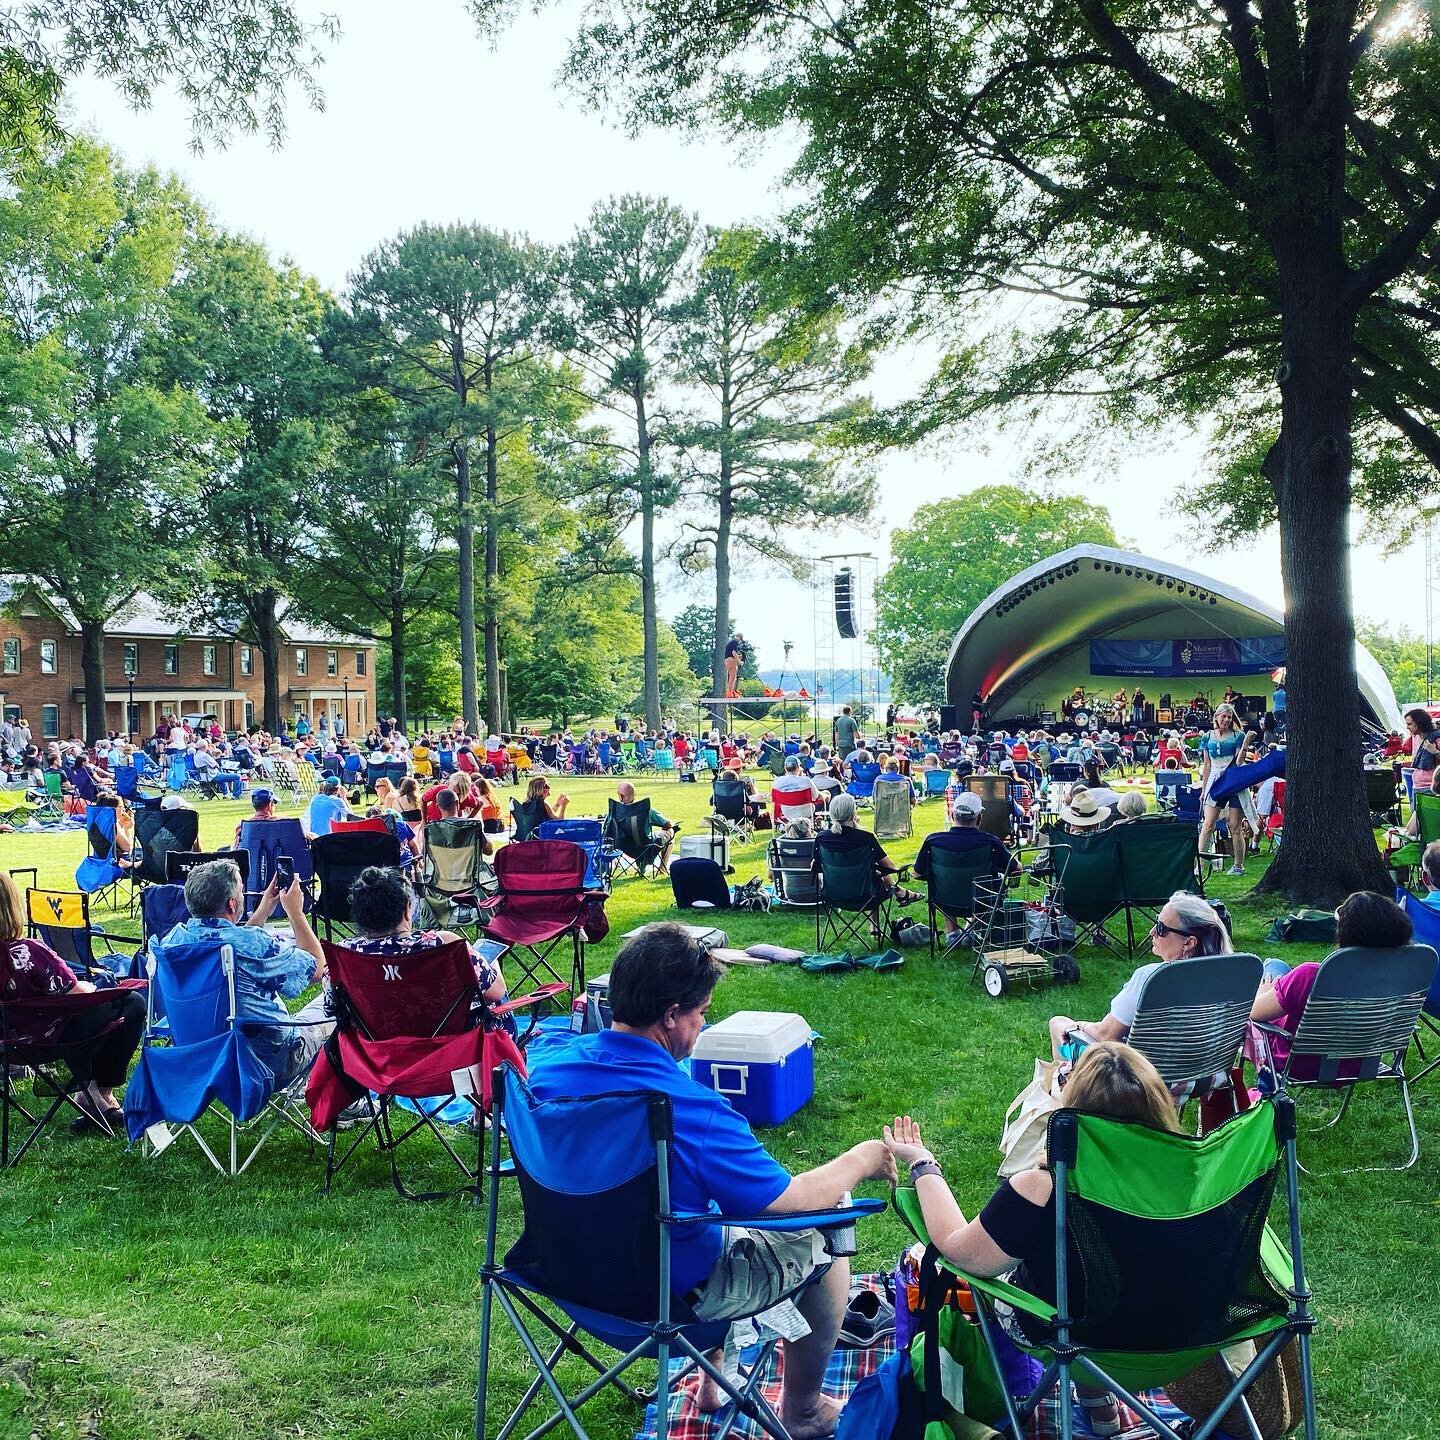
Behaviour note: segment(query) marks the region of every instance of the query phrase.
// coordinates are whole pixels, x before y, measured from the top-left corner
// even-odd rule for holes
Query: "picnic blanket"
[[[825,1394],[846,1401],[859,1383],[882,1365],[893,1351],[893,1335],[866,1349],[837,1348],[830,1358],[823,1387]],[[698,1412],[692,1402],[699,1378],[693,1374],[671,1393],[668,1415],[669,1440],[711,1440],[731,1413],[728,1407],[708,1416]],[[1026,1440],[1059,1440],[1061,1433],[1061,1400],[1057,1389],[1038,1409],[1025,1428]],[[783,1347],[776,1347],[762,1377],[761,1389],[768,1402],[778,1411],[783,1377]],[[1154,1432],[1132,1411],[1121,1404],[1119,1414],[1124,1425],[1121,1440],[1155,1440]],[[1166,1422],[1178,1421],[1184,1414],[1169,1404],[1162,1390],[1140,1395]],[[737,1440],[768,1440],[763,1431],[744,1417],[729,1432]],[[655,1404],[646,1409],[644,1423],[633,1440],[654,1440],[656,1433]],[[856,1283],[889,1295],[887,1275],[872,1274],[855,1277]],[[1074,1433],[1078,1438],[1094,1436],[1079,1405],[1073,1405]],[[759,1347],[742,1352],[742,1363],[750,1364]],[[672,1375],[684,1367],[679,1361],[672,1361]]]

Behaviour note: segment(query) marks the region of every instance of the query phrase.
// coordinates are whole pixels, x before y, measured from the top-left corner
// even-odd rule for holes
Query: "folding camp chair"
[[[978,908],[975,882],[987,876],[993,877],[1000,874],[994,850],[988,844],[959,850],[932,845],[926,853],[927,875],[917,877],[925,881],[931,956],[935,957],[940,926],[937,919],[943,914],[957,921],[975,919]]]
[[[525,841],[533,838],[537,828],[548,819],[548,813],[543,795],[538,795],[526,801],[511,798],[512,827],[512,839],[516,841]]]
[[[281,860],[289,861],[304,893],[307,911],[313,905],[314,871],[309,842],[299,818],[276,818],[268,820],[245,820],[240,827],[238,848],[248,853],[249,859],[246,883],[246,906],[247,912],[266,890]]]
[[[1172,771],[1160,769],[1154,772],[1154,784],[1157,806],[1162,810],[1174,810],[1178,804],[1178,797],[1180,790],[1187,789],[1192,785],[1193,775],[1188,772],[1177,770]]]
[[[708,858],[695,856],[676,859],[669,867],[669,876],[676,906],[683,909],[694,908],[698,903],[702,908],[729,909],[732,905],[732,896],[723,871],[718,863]]]
[[[543,1393],[555,1404],[555,1414],[528,1434],[539,1435],[567,1423],[577,1440],[590,1440],[577,1411],[611,1386],[636,1404],[655,1403],[658,1440],[668,1437],[668,1403],[673,1387],[697,1367],[710,1377],[750,1421],[775,1440],[787,1440],[785,1429],[757,1386],[777,1339],[768,1334],[755,1363],[737,1379],[722,1373],[707,1357],[724,1346],[733,1316],[701,1323],[671,1289],[671,1258],[675,1232],[696,1226],[740,1225],[762,1230],[840,1229],[884,1208],[881,1201],[858,1199],[850,1209],[755,1217],[672,1213],[669,1170],[673,1122],[669,1098],[649,1091],[539,1102],[514,1069],[496,1071],[487,1188],[486,1252],[483,1264],[476,1439],[486,1440],[493,1311],[497,1305],[538,1371],[500,1433],[519,1434],[521,1421]],[[496,1259],[501,1179],[517,1179],[525,1229],[502,1263]],[[568,1397],[555,1370],[560,1356],[575,1355],[596,1373],[587,1385]],[[637,1361],[654,1357],[659,1367],[655,1391],[643,1393],[622,1378]],[[590,1348],[592,1339],[621,1357],[608,1365]],[[513,1161],[502,1166],[500,1144],[502,1121]],[[538,1301],[553,1303],[563,1317],[557,1321]],[[604,1235],[604,1244],[585,1243],[587,1235]]]
[[[815,840],[777,836],[767,846],[767,866],[775,891],[775,903],[792,906],[812,906],[818,903],[819,893],[815,870]]]
[[[908,780],[896,781],[881,779],[873,788],[872,798],[874,807],[873,831],[878,838],[889,839],[908,838],[912,833],[912,790]]]
[[[1160,965],[1147,979],[1139,997],[1136,1017],[1126,1041],[1149,1059],[1182,1106],[1185,1100],[1228,1087],[1230,1074],[1239,1063],[1251,1011],[1263,973],[1259,957],[1241,952],[1178,960]]]
[[[1399,824],[1399,797],[1394,770],[1390,766],[1380,767],[1367,767],[1364,771],[1367,805],[1372,826]]]
[[[108,982],[111,977],[129,972],[129,954],[117,953],[117,942],[135,943],[134,938],[108,934],[103,926],[92,923],[89,911],[89,896],[84,893],[35,888],[25,890],[27,924],[30,935],[49,947],[81,978],[92,981],[99,977]],[[103,956],[96,955],[96,943],[104,947]]]
[[[1405,873],[1419,865],[1425,848],[1432,842],[1440,838],[1440,795],[1419,790],[1413,797],[1413,807],[1417,820],[1418,834],[1416,838],[1388,856],[1386,862],[1391,869]]]
[[[714,780],[711,789],[711,805],[715,815],[726,821],[739,843],[747,843],[753,837],[753,820],[751,816],[749,792],[743,780]]]
[[[1150,924],[1176,891],[1197,891],[1203,895],[1203,873],[1199,866],[1197,828],[1186,820],[1149,817],[1118,828],[1119,862],[1126,918],[1128,951],[1133,956],[1136,946],[1134,915],[1138,911]]]
[[[1290,1044],[1289,1056],[1274,1078],[1287,1094],[1303,1089],[1341,1089],[1345,1094],[1337,1115],[1318,1128],[1329,1129],[1344,1119],[1359,1083],[1391,1081],[1398,1084],[1411,1142],[1410,1158],[1400,1166],[1352,1166],[1325,1174],[1409,1168],[1418,1160],[1420,1144],[1411,1103],[1405,1061],[1421,1012],[1436,981],[1437,953],[1429,944],[1411,944],[1395,948],[1346,947],[1336,950],[1321,963]],[[1268,1022],[1256,1027],[1269,1038],[1287,1035],[1285,1031]]]
[[[200,818],[198,812],[189,808],[164,809],[146,806],[137,810],[134,815],[136,847],[134,862],[129,871],[131,886],[131,911],[135,909],[139,892],[145,885],[169,883],[168,856],[172,853],[194,852],[198,843]]]
[[[488,859],[492,844],[480,819],[456,819],[433,820],[425,828],[425,851],[421,864],[421,893],[441,923],[461,930],[472,929],[480,923],[481,906],[495,888],[494,872]],[[467,919],[460,906],[472,912]]]
[[[75,877],[78,888],[114,907],[119,908],[119,882],[127,875],[131,856],[123,848],[119,834],[119,812],[115,805],[87,804],[85,818],[88,853],[77,868]]]
[[[290,1124],[311,1143],[320,1140],[302,1106],[307,1066],[277,1089],[273,1070],[256,1055],[246,1034],[247,1020],[238,1018],[232,947],[210,940],[167,943],[152,938],[146,956],[148,1018],[146,1037],[123,1099],[130,1141],[148,1140],[153,1157],[163,1152],[174,1139],[173,1126],[190,1135],[216,1170],[230,1178],[244,1172],[280,1123]],[[224,1112],[228,1138],[227,1158],[218,1157],[197,1126],[202,1117],[215,1106]],[[244,1159],[240,1155],[241,1135],[256,1134]],[[154,1023],[161,1013],[167,1021],[163,1031]],[[266,1019],[265,1026],[283,1025],[287,1022]]]
[[[607,815],[603,828],[604,840],[611,849],[615,865],[628,869],[642,879],[647,870],[657,864],[665,848],[664,838],[656,839],[651,828],[651,801],[646,797],[627,805],[614,798],[608,801]],[[575,838],[569,835],[551,835],[549,827],[541,826],[541,838]],[[587,872],[587,884],[594,886],[596,877]]]
[[[384,829],[383,822],[378,822],[381,827],[379,831],[341,832],[318,836],[312,845],[311,852],[318,889],[312,914],[319,919],[326,940],[332,940],[336,928],[353,926],[350,905],[350,889],[367,867],[399,868],[401,856],[399,839]]]
[[[983,832],[993,835],[1008,845],[1014,840],[1015,821],[1010,792],[1010,782],[1005,775],[970,775],[962,781],[963,788],[977,795],[981,799],[982,808],[978,826]]]
[[[1424,1067],[1409,1079],[1412,1086],[1440,1068],[1440,1053],[1432,1060],[1426,1056],[1421,1031],[1434,1041],[1440,1041],[1440,967],[1437,967],[1419,1017],[1414,1043]],[[1397,887],[1395,899],[1411,919],[1414,942],[1428,945],[1440,952],[1440,910],[1433,909],[1402,887]]]
[[[122,1010],[133,990],[143,982],[123,981],[120,987],[22,999],[8,998],[0,987],[0,1170],[16,1165],[66,1104],[80,1115],[95,1122],[95,1117],[77,1103],[76,1095],[86,1087],[75,1080],[65,1062],[91,1051],[123,1021]],[[33,1070],[32,1095],[33,1112],[19,1099],[11,1070],[27,1066]],[[16,1115],[29,1128],[13,1157],[9,1149]],[[83,1038],[65,1039],[65,1032],[84,1019]],[[46,1098],[51,1102],[40,1114],[41,1105]]]
[[[500,1017],[539,1002],[533,994],[479,1011],[481,1000],[474,961],[465,942],[459,941],[392,955],[366,955],[328,943],[324,944],[337,1022],[334,1035],[318,1058],[306,1089],[313,1125],[328,1136],[325,1190],[328,1194],[334,1177],[371,1134],[389,1159],[393,1183],[400,1196],[413,1200],[438,1199],[445,1191],[413,1192],[403,1183],[396,1159],[396,1150],[421,1130],[429,1130],[469,1182],[477,1180],[482,1161],[484,1126],[475,1125],[480,1137],[474,1168],[466,1163],[423,1102],[448,1095],[469,1100],[478,1117],[490,1108],[490,1076],[496,1065],[509,1062],[523,1071],[523,1058],[512,1036],[500,1026]],[[362,1098],[368,1112],[363,1127],[337,1159],[336,1132],[341,1110]],[[392,1124],[393,1102],[398,1096],[420,1102],[398,1133]]]
[[[845,787],[846,793],[859,801],[872,801],[876,782],[881,774],[880,766],[872,760],[868,763],[856,763],[851,765],[851,776]]]
[[[1128,958],[1134,951],[1110,932],[1108,921],[1125,910],[1126,895],[1119,857],[1119,837],[1127,827],[1083,834],[1070,834],[1048,829],[1059,877],[1064,883],[1064,913],[1085,929],[1091,943],[1105,948],[1118,957]]]
[[[860,953],[872,952],[888,932],[892,893],[879,879],[873,855],[865,850],[842,849],[817,841],[814,845],[814,863],[818,886],[818,899],[816,909],[816,952],[825,953],[828,943],[840,948],[858,947]],[[872,932],[872,924],[879,931],[880,941]]]
[[[923,779],[923,789],[920,795],[921,800],[945,796],[951,782],[951,772],[947,769],[934,768],[919,771]]]
[[[1153,755],[1153,747],[1148,740],[1137,739],[1130,744],[1130,758],[1133,765],[1136,769],[1149,768],[1151,764]]]
[[[1298,1345],[1306,1440],[1317,1437],[1310,1339],[1314,1324],[1302,1256],[1294,1104],[1283,1094],[1236,1117],[1204,1137],[1189,1137],[1065,1108],[1055,1111],[1049,1123],[1047,1154],[1054,1185],[1056,1298],[1053,1303],[1005,1281],[967,1274],[985,1347],[998,1371],[996,1304],[1002,1302],[1013,1311],[1024,1341],[1009,1326],[1009,1335],[1046,1368],[1032,1391],[1018,1401],[1000,1386],[1011,1435],[1027,1434],[1026,1423],[1058,1383],[1061,1440],[1074,1434],[1071,1380],[1110,1391],[1140,1416],[1160,1440],[1181,1440],[1181,1434],[1139,1397],[1138,1391],[1162,1387],[1242,1341],[1254,1342],[1255,1355],[1237,1375],[1226,1357],[1218,1360],[1232,1380],[1221,1401],[1185,1436],[1209,1440],[1236,1406],[1253,1436],[1259,1437],[1245,1394],[1293,1342]],[[937,1304],[925,1315],[924,1374],[937,1382],[926,1402],[937,1403],[940,1372]],[[930,1243],[914,1187],[904,1186],[895,1195],[896,1207],[917,1236]],[[1288,1204],[1289,1252],[1266,1220],[1283,1173]],[[937,1299],[945,1280],[929,1265],[921,1284]]]
[[[586,888],[587,856],[581,847],[568,841],[538,839],[504,846],[495,857],[495,873],[500,886],[498,894],[483,901],[480,924],[486,937],[506,944],[506,957],[514,956],[522,974],[513,988],[527,990],[552,982],[565,983],[569,999],[585,989],[583,913],[587,902],[598,894]],[[551,958],[567,946],[570,951],[570,975],[561,975]]]
[[[587,889],[594,891],[609,890],[610,871],[618,856],[607,841],[604,823],[597,819],[575,817],[556,820],[545,820],[537,827],[533,838],[540,840],[563,840],[578,845],[586,854],[587,864],[584,882]]]
[[[191,871],[203,864],[224,860],[234,863],[239,870],[243,884],[248,888],[250,853],[244,850],[227,850],[209,852],[171,850],[165,857],[165,868],[166,884],[183,886]],[[142,891],[141,901],[143,908],[144,895]]]

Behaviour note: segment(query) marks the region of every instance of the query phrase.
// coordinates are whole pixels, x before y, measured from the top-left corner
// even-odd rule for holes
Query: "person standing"
[[[1208,843],[1220,817],[1220,805],[1209,798],[1216,782],[1232,764],[1243,763],[1246,738],[1239,727],[1234,705],[1222,702],[1213,715],[1214,728],[1200,740],[1198,748],[1203,760],[1200,779],[1203,821],[1197,849],[1202,857],[1208,855]],[[1228,872],[1231,876],[1243,876],[1246,850],[1243,803],[1238,792],[1226,802],[1233,863]]]
[[[860,730],[849,705],[845,705],[832,722],[832,741],[836,758],[842,761],[848,759],[858,747]]]
[[[726,682],[725,698],[731,699],[739,697],[738,686],[740,671],[744,662],[748,656],[748,647],[738,629],[727,643],[724,652],[724,663]]]

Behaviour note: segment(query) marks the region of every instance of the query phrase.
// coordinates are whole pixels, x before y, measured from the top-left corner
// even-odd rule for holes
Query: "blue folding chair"
[[[1406,912],[1412,923],[1414,941],[1431,947],[1440,953],[1440,910],[1433,909],[1403,887],[1396,887],[1395,900]],[[1419,1031],[1421,1027],[1429,1031],[1436,1042],[1440,1042],[1440,966],[1430,984],[1420,1015],[1415,1038],[1416,1048],[1422,1058],[1423,1068],[1408,1080],[1413,1086],[1440,1067],[1440,1053],[1433,1060],[1425,1055]]]
[[[264,892],[275,872],[277,862],[283,857],[293,862],[294,872],[300,880],[307,911],[313,903],[314,877],[313,859],[300,820],[288,817],[269,820],[246,820],[240,827],[238,848],[248,854],[248,878],[246,886],[246,908]]]
[[[166,944],[153,938],[147,949],[148,1007],[146,1036],[124,1097],[127,1132],[132,1142],[148,1139],[152,1156],[162,1152],[174,1137],[172,1126],[191,1136],[218,1172],[233,1177],[244,1171],[279,1124],[288,1122],[313,1143],[321,1138],[311,1127],[304,1105],[305,1070],[277,1090],[273,1070],[256,1055],[245,1033],[246,1021],[237,1017],[233,948],[211,940]],[[224,1110],[228,1129],[228,1163],[217,1155],[198,1128],[198,1121],[215,1105]],[[242,1161],[239,1154],[241,1133],[252,1130],[259,1132]],[[166,1022],[163,1032],[155,1023],[162,1012]]]
[[[873,800],[875,782],[880,777],[881,767],[872,761],[867,764],[859,763],[851,765],[851,778],[846,787],[846,792],[857,800]]]
[[[543,840],[564,840],[576,844],[585,852],[587,859],[584,887],[591,890],[608,890],[615,854],[605,840],[603,823],[597,819],[569,818],[558,820],[547,820],[536,826],[532,838]]]
[[[922,771],[924,788],[922,798],[931,798],[944,796],[951,782],[951,772],[946,769],[936,768]]]
[[[127,865],[120,863],[131,858],[120,854],[117,829],[118,811],[113,804],[109,806],[91,803],[86,806],[85,825],[89,852],[81,861],[75,873],[77,888],[90,895],[106,899],[113,906],[119,906],[118,883],[128,872]]]
[[[502,1431],[510,1435],[543,1392],[556,1406],[549,1420],[527,1433],[537,1436],[565,1423],[579,1440],[590,1440],[576,1412],[611,1386],[639,1405],[654,1400],[657,1440],[668,1435],[668,1402],[672,1387],[697,1367],[714,1381],[743,1415],[773,1440],[787,1440],[786,1430],[758,1387],[777,1338],[767,1334],[748,1370],[732,1382],[708,1360],[708,1353],[723,1347],[732,1320],[751,1318],[747,1313],[701,1323],[671,1289],[671,1259],[677,1230],[730,1225],[777,1231],[848,1228],[858,1217],[883,1212],[885,1201],[858,1199],[850,1209],[752,1217],[671,1213],[669,1156],[674,1124],[669,1097],[651,1091],[539,1101],[511,1066],[495,1071],[489,1165],[485,1260],[483,1265],[476,1437],[485,1440],[492,1320],[497,1305],[538,1371]],[[517,1179],[525,1228],[501,1265],[496,1259],[501,1179]],[[590,1365],[596,1378],[568,1397],[554,1368],[567,1353]],[[635,1363],[652,1358],[658,1362],[658,1383],[654,1392],[638,1391],[622,1378]],[[592,1351],[588,1339],[620,1354],[609,1364]],[[539,1298],[554,1304],[564,1317],[559,1322],[540,1307]],[[512,1161],[501,1164],[501,1128],[508,1139]],[[604,1236],[604,1244],[585,1243],[586,1235]]]
[[[1193,776],[1188,772],[1178,770],[1170,771],[1161,769],[1154,772],[1154,785],[1158,808],[1165,809],[1174,808],[1178,801],[1179,791],[1191,787]]]

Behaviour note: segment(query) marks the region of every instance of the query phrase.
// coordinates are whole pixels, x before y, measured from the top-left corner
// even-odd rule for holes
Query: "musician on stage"
[[[1131,698],[1131,723],[1137,727],[1144,723],[1147,698],[1138,684]]]
[[[1113,695],[1110,718],[1113,724],[1124,724],[1129,698],[1124,685]]]
[[[1223,697],[1223,703],[1235,706],[1241,697],[1234,689],[1233,686],[1227,684]]]
[[[726,681],[725,698],[737,698],[739,673],[748,654],[748,647],[738,629],[727,643],[724,652],[724,662]]]
[[[1083,686],[1076,685],[1070,696],[1063,700],[1061,704],[1061,710],[1066,719],[1071,718],[1075,710],[1085,708],[1085,692]]]

